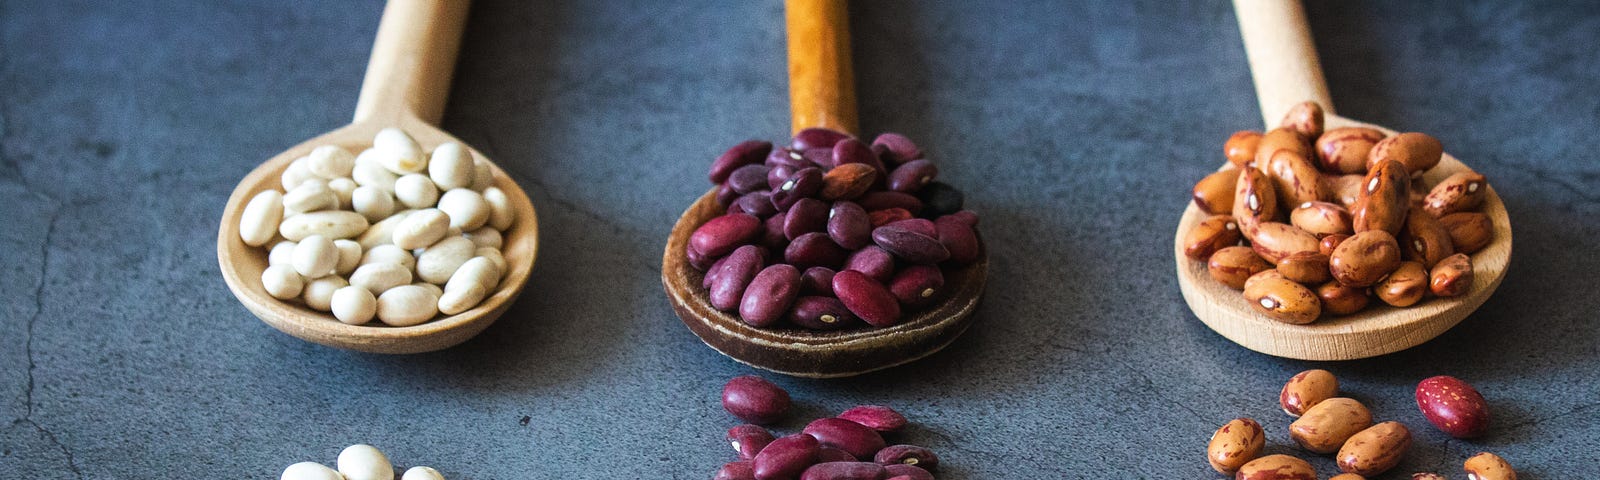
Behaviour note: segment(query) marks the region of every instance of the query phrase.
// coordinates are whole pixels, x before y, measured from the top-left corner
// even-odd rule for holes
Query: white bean
[[[283,240],[275,244],[269,252],[268,257],[268,262],[269,266],[283,265],[292,267],[293,251],[298,242]]]
[[[350,210],[353,206],[353,192],[358,186],[352,179],[343,177],[330,180],[327,183],[328,188],[336,194],[339,204],[338,208],[344,210]]]
[[[447,190],[459,188],[470,188],[475,178],[474,162],[471,152],[458,143],[448,142],[441,145],[434,150],[429,161],[428,172],[430,177],[440,189]]]
[[[473,254],[477,257],[483,257],[495,264],[496,270],[504,274],[508,272],[508,264],[500,250],[493,248],[479,246]]]
[[[431,467],[423,466],[415,466],[405,471],[400,480],[445,480],[441,473]]]
[[[404,218],[394,229],[392,236],[392,243],[403,249],[413,249],[427,247],[446,235],[449,227],[449,217],[443,212],[437,209],[428,208],[414,212]]]
[[[393,288],[412,283],[413,277],[410,269],[400,264],[389,262],[379,262],[360,266],[350,276],[349,281],[351,285],[362,287],[375,295],[380,295]]]
[[[395,202],[392,194],[388,191],[375,186],[360,186],[351,193],[351,205],[356,212],[360,213],[370,221],[374,222],[388,217],[393,214],[395,207]]]
[[[461,265],[454,273],[444,287],[443,294],[439,300],[439,309],[443,314],[452,315],[471,309],[489,295],[497,285],[500,275],[492,261],[482,257],[474,257]]]
[[[392,244],[382,244],[366,250],[360,262],[360,265],[366,265],[376,263],[382,263],[386,262],[399,264],[409,271],[413,270],[415,266],[415,258],[411,253]]]
[[[334,274],[339,261],[340,253],[331,240],[321,235],[312,235],[301,240],[295,248],[291,264],[300,275],[308,279],[316,279]]]
[[[516,214],[507,195],[497,187],[489,187],[483,191],[483,197],[490,207],[489,225],[497,230],[505,231],[514,223]]]
[[[339,253],[338,260],[335,270],[335,274],[346,276],[350,274],[360,263],[363,257],[363,249],[359,243],[351,240],[342,239],[332,242]]]
[[[347,480],[339,472],[328,467],[314,462],[302,462],[291,465],[284,470],[280,477],[280,480]]]
[[[339,289],[348,286],[348,282],[341,277],[332,275],[313,280],[306,284],[302,298],[308,306],[316,310],[324,312],[330,311],[333,293]]]
[[[419,174],[409,174],[399,178],[395,185],[395,195],[401,203],[411,208],[427,208],[435,205],[439,196],[438,189],[431,179],[425,175]]]
[[[307,169],[312,173],[322,178],[331,179],[350,176],[354,165],[354,155],[347,150],[337,145],[324,145],[314,148],[307,158]]]
[[[277,299],[286,300],[294,299],[300,295],[305,285],[304,280],[292,267],[285,265],[273,265],[265,269],[262,274],[261,279],[264,289],[272,296]]]
[[[496,249],[502,248],[503,244],[503,237],[500,231],[496,230],[491,227],[485,227],[470,231],[464,235],[480,247],[488,247]]]
[[[477,247],[468,239],[461,237],[448,237],[426,248],[422,253],[417,256],[417,276],[424,281],[439,285],[445,284],[461,265],[473,258],[473,253]]]
[[[377,159],[381,154],[373,149],[367,149],[356,157],[355,163],[351,176],[360,186],[369,186],[392,192],[398,176],[384,167]]]
[[[366,218],[357,213],[348,211],[327,210],[294,215],[285,218],[279,228],[279,233],[286,239],[297,242],[308,236],[316,234],[335,239],[353,238],[368,229],[369,223]]]
[[[394,474],[392,465],[383,453],[371,445],[359,444],[349,446],[340,453],[337,459],[338,470],[348,480],[393,480]]]
[[[430,292],[436,298],[443,294],[443,290],[440,286],[425,282],[419,282],[411,284],[424,289]]]
[[[482,192],[485,189],[493,186],[494,180],[493,171],[489,164],[486,160],[474,158],[474,179],[471,187],[473,190]]]
[[[283,199],[284,208],[289,211],[301,213],[332,209],[336,208],[339,204],[338,195],[321,179],[308,179],[293,189],[284,194]]]
[[[282,220],[284,210],[282,202],[282,196],[278,191],[269,189],[258,193],[247,203],[241,214],[239,230],[241,238],[245,244],[254,247],[262,246],[276,235],[278,225]]]
[[[356,239],[366,249],[370,249],[376,246],[391,243],[394,232],[401,223],[414,211],[410,210],[397,212],[385,219],[374,224]]]
[[[376,297],[367,289],[360,286],[351,285],[339,289],[335,291],[331,300],[331,310],[333,314],[340,322],[351,325],[360,325],[370,322],[376,313]]]
[[[306,180],[317,177],[307,169],[307,157],[299,157],[288,166],[280,178],[280,184],[285,192],[293,189]]]
[[[421,148],[414,139],[403,131],[397,128],[390,127],[380,130],[375,136],[372,150],[378,151],[375,157],[386,169],[400,175],[421,172],[426,169],[427,163]]]
[[[450,226],[464,230],[474,230],[483,226],[489,220],[491,209],[481,194],[472,190],[462,188],[447,191],[438,201],[438,209],[446,213],[450,218]]]
[[[390,289],[378,297],[377,315],[379,320],[388,325],[402,327],[421,324],[433,318],[437,313],[438,296],[430,290],[423,287],[412,285],[405,285]]]

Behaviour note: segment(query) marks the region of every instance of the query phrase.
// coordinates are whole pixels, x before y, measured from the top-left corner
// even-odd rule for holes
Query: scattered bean
[[[1292,456],[1280,454],[1276,454],[1258,458],[1241,466],[1236,474],[1235,478],[1241,480],[1317,480],[1316,472],[1308,462]]]
[[[1321,402],[1335,397],[1338,390],[1338,382],[1335,376],[1329,371],[1320,369],[1313,369],[1298,373],[1288,381],[1280,391],[1279,401],[1283,411],[1293,417],[1300,417],[1308,410]]]
[[[773,423],[782,418],[791,405],[789,394],[778,386],[758,376],[748,375],[733,378],[726,383],[722,392],[722,405],[728,412],[741,419],[751,423],[761,425]]]
[[[280,480],[347,480],[338,471],[318,463],[312,462],[301,462],[288,466],[280,476]]]
[[[754,477],[759,480],[773,480],[798,478],[807,468],[816,463],[820,444],[815,438],[807,434],[801,433],[780,438],[768,444],[754,459]]]
[[[729,429],[725,437],[741,460],[752,460],[766,446],[776,438],[767,430],[759,426],[751,424],[743,424]]]
[[[1259,423],[1249,418],[1238,418],[1228,422],[1215,431],[1207,448],[1207,458],[1213,469],[1225,475],[1233,474],[1247,463],[1259,457],[1264,449],[1266,435]]]
[[[1495,454],[1487,452],[1482,452],[1475,455],[1464,462],[1463,467],[1467,473],[1470,480],[1517,480],[1517,475],[1509,462]]]
[[[885,406],[871,405],[862,405],[846,410],[836,417],[849,420],[880,432],[895,432],[905,427],[908,422],[904,416],[891,408]]]
[[[338,471],[348,480],[392,480],[394,476],[392,464],[383,453],[371,445],[359,444],[349,446],[340,453],[337,459]]]
[[[1415,391],[1416,403],[1427,420],[1440,430],[1453,437],[1462,439],[1478,437],[1487,432],[1491,418],[1487,402],[1481,394],[1469,384],[1457,378],[1449,376],[1436,376],[1420,381]]]
[[[816,438],[821,445],[834,447],[845,451],[857,458],[873,458],[875,453],[884,448],[886,444],[880,434],[874,430],[852,421],[838,418],[821,418],[810,423],[803,429],[804,433]]]
[[[1396,466],[1408,450],[1412,442],[1411,434],[1404,425],[1397,422],[1390,421],[1374,425],[1350,437],[1339,450],[1336,456],[1336,463],[1341,471],[1369,477],[1380,474]]]
[[[1348,398],[1338,397],[1324,400],[1311,406],[1295,421],[1290,425],[1290,435],[1293,440],[1305,449],[1317,453],[1326,454],[1336,452],[1353,436],[1372,425],[1372,416],[1368,409],[1358,401]]]

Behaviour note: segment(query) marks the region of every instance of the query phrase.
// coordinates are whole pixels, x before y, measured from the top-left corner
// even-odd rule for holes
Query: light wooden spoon
[[[946,271],[946,298],[937,304],[909,315],[893,327],[821,332],[795,328],[754,328],[731,314],[719,311],[710,305],[707,291],[701,286],[702,274],[689,265],[686,255],[687,240],[699,225],[726,212],[716,200],[714,188],[695,202],[678,220],[665,247],[661,280],[679,317],[705,344],[735,360],[762,369],[793,376],[819,378],[851,376],[912,362],[942,349],[965,331],[986,284],[987,252],[969,266]],[[856,132],[856,111],[845,0],[787,0],[786,4],[793,131],[811,127],[823,127],[851,133]]]
[[[498,289],[476,307],[464,312],[411,327],[387,327],[375,322],[359,327],[338,322],[332,315],[273,298],[264,290],[260,278],[267,265],[267,250],[243,244],[238,225],[245,205],[259,191],[279,188],[281,173],[295,160],[321,145],[338,145],[357,153],[371,146],[375,134],[385,127],[398,127],[413,136],[426,152],[446,142],[462,142],[434,126],[441,119],[468,9],[469,1],[390,0],[384,10],[352,124],[296,145],[268,160],[245,177],[232,192],[222,216],[216,247],[221,271],[230,289],[246,308],[266,323],[295,337],[328,346],[377,353],[414,353],[432,351],[454,346],[481,332],[504,313],[523,289],[535,259],[538,245],[536,213],[526,194],[506,173],[490,161],[496,187],[505,192],[517,214],[514,225],[503,234],[503,254],[509,267]],[[478,158],[489,160],[482,152],[467,147]]]
[[[1512,233],[1505,208],[1494,189],[1490,188],[1481,210],[1492,220],[1495,238],[1489,245],[1472,255],[1474,282],[1468,294],[1451,298],[1427,298],[1410,308],[1393,308],[1375,300],[1365,309],[1350,316],[1326,316],[1308,325],[1289,325],[1254,312],[1240,292],[1224,286],[1210,277],[1205,263],[1184,256],[1183,236],[1207,215],[1190,203],[1180,222],[1174,243],[1179,283],[1185,299],[1198,318],[1225,337],[1249,349],[1276,356],[1308,360],[1343,360],[1364,358],[1395,352],[1417,345],[1444,333],[1479,307],[1502,282],[1511,255]],[[1294,0],[1235,0],[1234,4],[1257,91],[1261,111],[1268,128],[1275,127],[1293,105],[1309,100],[1321,103],[1326,113],[1325,128],[1370,127],[1394,136],[1396,131],[1335,115],[1300,1]],[[1427,185],[1433,185],[1452,174],[1471,169],[1447,153],[1438,165],[1423,175]]]

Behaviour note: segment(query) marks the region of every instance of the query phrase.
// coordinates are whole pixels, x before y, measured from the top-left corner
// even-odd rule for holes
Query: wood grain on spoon
[[[1241,294],[1211,279],[1205,263],[1184,256],[1183,235],[1207,216],[1190,202],[1180,222],[1174,244],[1180,290],[1196,316],[1219,334],[1251,350],[1277,356],[1309,360],[1344,360],[1372,357],[1409,348],[1433,338],[1456,325],[1488,299],[1504,278],[1512,248],[1512,232],[1503,202],[1491,186],[1481,209],[1492,221],[1496,236],[1488,246],[1471,255],[1475,277],[1470,292],[1454,298],[1430,298],[1410,308],[1394,308],[1377,302],[1355,314],[1340,316],[1327,315],[1312,324],[1292,325],[1276,321],[1253,311]],[[1275,0],[1234,0],[1264,122],[1273,128],[1293,105],[1309,100],[1318,102],[1325,108],[1327,129],[1356,126],[1374,128],[1392,136],[1396,131],[1335,115],[1301,4],[1297,1]],[[1454,173],[1471,170],[1448,152],[1422,179],[1430,186]]]
[[[700,224],[725,213],[726,208],[717,202],[714,189],[699,198],[677,221],[663,253],[663,285],[678,316],[705,344],[735,360],[759,368],[795,376],[819,378],[851,376],[915,361],[942,349],[967,329],[984,287],[987,270],[987,248],[975,263],[946,271],[944,299],[927,308],[909,315],[893,326],[825,332],[791,328],[777,329],[751,327],[733,314],[713,309],[701,284],[702,274],[689,265],[686,254],[689,237]],[[821,126],[854,134],[858,131],[846,12],[844,0],[786,0],[791,100],[794,131]]]
[[[506,193],[517,216],[511,228],[503,233],[502,252],[509,266],[498,288],[473,309],[411,327],[390,327],[373,324],[358,326],[341,323],[330,314],[270,297],[260,283],[261,274],[267,265],[267,251],[245,245],[239,235],[239,220],[245,204],[258,192],[279,187],[280,177],[289,164],[321,145],[337,145],[356,152],[368,148],[378,130],[395,126],[411,134],[426,151],[446,142],[463,143],[434,126],[442,116],[468,6],[468,1],[391,0],[384,11],[352,124],[304,142],[269,159],[246,176],[233,191],[223,213],[218,235],[218,261],[226,284],[246,308],[269,325],[298,338],[333,347],[380,353],[415,353],[442,349],[461,343],[485,329],[506,311],[524,287],[538,251],[537,215],[524,190],[484,154],[468,146],[474,156],[488,161],[495,178],[494,185]]]

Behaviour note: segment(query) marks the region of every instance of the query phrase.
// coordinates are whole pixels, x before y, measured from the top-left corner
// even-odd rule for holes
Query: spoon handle
[[[847,10],[845,0],[785,0],[792,122],[794,132],[811,127],[823,127],[854,134],[857,129],[857,114]]]
[[[1326,113],[1334,113],[1324,76],[1320,65],[1304,10],[1299,0],[1234,0],[1234,6],[1254,82],[1263,119],[1269,128],[1277,125],[1284,115],[1293,105],[1309,100],[1319,102]]]
[[[354,117],[355,122],[376,119],[391,121],[409,115],[434,126],[442,118],[461,37],[469,7],[469,0],[389,0],[382,16],[362,86]]]

